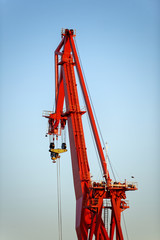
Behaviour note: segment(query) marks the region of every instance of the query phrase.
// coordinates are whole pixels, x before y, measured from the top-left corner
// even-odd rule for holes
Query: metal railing
[[[116,188],[132,188],[137,189],[138,187],[138,183],[136,182],[124,181],[126,182],[116,182],[110,181],[112,182],[108,185],[111,187]]]
[[[54,112],[53,111],[49,111],[45,110],[42,112],[42,116],[45,117],[49,117],[51,113],[52,115]]]
[[[123,182],[117,182],[111,181],[111,182],[107,184],[106,182],[102,181],[92,181],[91,185],[93,186],[91,187],[103,187],[108,188],[106,187],[117,188],[123,188],[134,189],[138,189],[138,183],[136,182],[126,181],[126,180]]]

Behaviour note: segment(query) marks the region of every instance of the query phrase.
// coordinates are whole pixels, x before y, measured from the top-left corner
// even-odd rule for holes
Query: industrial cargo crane
[[[124,238],[121,226],[121,213],[129,207],[126,200],[126,191],[138,190],[136,183],[129,183],[125,180],[124,182],[114,182],[110,177],[104,152],[95,120],[81,67],[75,43],[75,31],[71,29],[62,29],[62,39],[55,51],[55,112],[50,112],[44,111],[43,116],[49,119],[48,120],[49,125],[47,134],[51,136],[52,140],[50,144],[50,152],[53,162],[59,161],[60,154],[67,151],[65,142],[63,142],[61,148],[55,148],[54,140],[61,136],[62,130],[64,130],[67,122],[68,126],[71,154],[73,177],[76,201],[76,228],[77,238],[80,240],[94,239],[99,240],[123,240]],[[103,181],[99,182],[92,181],[91,177],[86,148],[82,119],[82,115],[87,112],[89,117],[90,123],[97,149],[103,172]],[[83,95],[86,107],[86,111],[82,111],[80,107],[77,85],[76,76],[79,80]],[[105,222],[105,217],[101,215],[105,210],[110,211],[110,227],[106,229]],[[64,108],[64,100],[65,102],[65,111]],[[105,204],[107,200],[109,204]],[[74,74],[77,70],[77,75]]]

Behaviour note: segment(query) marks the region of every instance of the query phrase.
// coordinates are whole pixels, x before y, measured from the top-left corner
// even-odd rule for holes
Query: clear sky
[[[130,209],[125,211],[125,219],[130,240],[160,240],[160,234],[158,221],[160,212],[159,201],[160,194],[159,187],[159,151],[158,146],[160,135],[159,122],[160,118],[159,111],[159,75],[159,32],[160,22],[159,15],[160,5],[158,0],[103,0],[95,1],[85,0],[77,1],[70,0],[66,1],[10,0],[0,0],[0,108],[1,112],[0,127],[0,240],[46,240],[58,239],[57,213],[56,176],[56,165],[51,163],[48,150],[48,140],[45,136],[48,120],[41,118],[43,110],[52,110],[54,98],[54,62],[53,53],[61,39],[61,28],[71,28],[76,29],[77,35],[76,39],[83,67],[103,136],[104,140],[108,142],[110,159],[118,175],[122,180],[126,178],[130,181],[132,174],[140,187],[138,191],[127,194],[130,204]],[[62,205],[63,227],[63,239],[76,240],[75,227],[75,201],[71,167],[70,150],[61,159]],[[94,177],[98,177],[98,170],[93,163],[95,156],[92,152],[92,146],[89,141],[87,148],[91,154],[90,162]],[[89,139],[88,130],[85,137]]]

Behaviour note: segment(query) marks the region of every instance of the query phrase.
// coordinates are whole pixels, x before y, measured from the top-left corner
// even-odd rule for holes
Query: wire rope
[[[58,209],[58,226],[59,240],[62,240],[62,218],[61,203],[61,189],[60,174],[60,161],[58,158],[57,165],[57,193]]]
[[[98,160],[99,158],[99,161],[98,162],[101,174],[103,177],[103,172],[102,167],[100,163],[99,155],[98,154],[95,141],[93,134],[93,130],[92,132],[89,116],[87,111],[87,119],[91,135],[94,147],[96,154]],[[75,43],[77,51],[77,52],[79,59],[83,74],[85,83],[87,88],[87,91],[91,102],[91,106],[92,104],[93,106],[90,94],[87,83],[85,77],[83,69],[81,60],[77,45],[76,40],[74,37],[75,41]],[[86,105],[84,99],[85,98],[82,98],[85,105]]]
[[[90,92],[88,86],[85,75],[83,68],[82,62],[80,56],[78,48],[76,41],[76,38],[73,39],[75,39],[75,43],[77,51],[77,52],[79,59],[82,70],[82,71],[84,78],[85,83],[87,90],[88,94],[91,104],[93,111],[93,112],[95,119],[98,129],[101,139],[103,146],[103,148],[105,148],[105,144],[102,134],[98,121],[95,110],[92,100]],[[109,162],[113,176],[116,182],[116,179],[112,165],[110,160],[108,156],[108,158]]]
[[[88,113],[87,115],[87,119],[90,131],[93,143],[97,158],[98,160],[99,158],[97,150],[96,145],[93,134],[90,123]],[[101,174],[103,177],[103,172],[102,167],[100,163],[100,159],[98,162]]]
[[[113,169],[110,159],[107,153],[108,158],[108,162],[109,162],[112,173],[115,181],[116,181],[116,179]]]
[[[129,238],[126,224],[124,214],[122,211],[122,215],[125,229],[127,238],[127,240],[129,240]]]

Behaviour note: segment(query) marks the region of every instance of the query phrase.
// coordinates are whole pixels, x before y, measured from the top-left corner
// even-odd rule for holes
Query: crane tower
[[[52,140],[50,144],[50,152],[53,162],[59,161],[60,154],[67,151],[65,142],[62,143],[61,149],[55,147],[54,140],[61,136],[62,131],[66,128],[66,122],[68,126],[71,154],[72,168],[76,202],[76,231],[78,240],[90,240],[94,238],[97,240],[123,240],[124,238],[121,225],[121,213],[129,207],[126,198],[126,191],[132,191],[137,190],[137,184],[125,181],[123,182],[113,182],[109,173],[103,148],[101,142],[86,86],[82,70],[75,43],[75,31],[71,29],[64,29],[61,34],[62,39],[55,51],[55,111],[53,112],[44,111],[43,116],[47,118],[49,125],[47,134],[51,136]],[[82,120],[82,115],[87,112],[96,145],[96,146],[103,172],[103,180],[99,182],[92,181],[86,148],[85,137]],[[77,85],[77,78],[79,81],[86,107],[86,111],[81,110],[79,100]],[[110,210],[110,220],[109,218],[110,228],[106,227],[105,218],[105,212]],[[64,100],[65,102],[65,112],[64,109]]]

